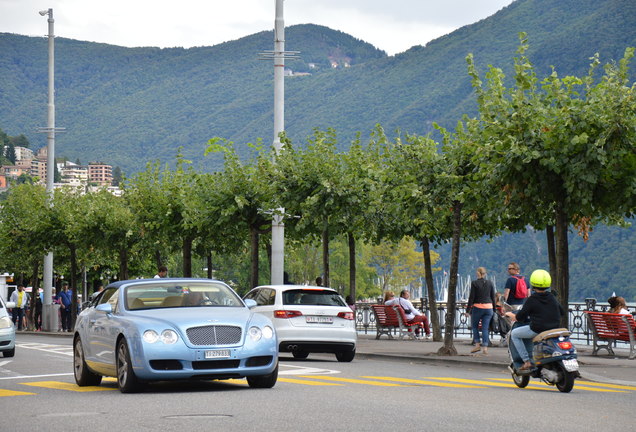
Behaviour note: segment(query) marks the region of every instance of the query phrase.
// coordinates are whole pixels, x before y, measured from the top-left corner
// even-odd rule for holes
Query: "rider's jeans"
[[[525,325],[518,327],[514,328],[511,332],[511,340],[524,363],[529,361],[529,355],[526,349],[523,339],[531,339],[539,334],[531,329],[529,325]]]

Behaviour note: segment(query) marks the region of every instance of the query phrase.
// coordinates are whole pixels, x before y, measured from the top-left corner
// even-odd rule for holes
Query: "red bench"
[[[400,326],[397,314],[393,314],[391,318],[388,318],[386,310],[391,308],[384,305],[371,305],[373,312],[375,316],[376,330],[376,339],[379,339],[381,335],[386,334],[391,340],[393,337],[392,332]]]
[[[636,330],[636,324],[633,317],[629,315],[590,311],[585,311],[588,321],[588,326],[593,335],[593,350],[592,354],[596,356],[600,349],[606,349],[610,355],[615,355],[611,345],[616,341],[624,341],[629,343],[630,347],[629,359],[636,359],[636,340],[635,336]]]
[[[424,327],[423,322],[409,323],[405,313],[402,307],[398,305],[394,306],[387,306],[387,311],[387,315],[390,316],[391,314],[388,309],[392,309],[397,316],[399,323],[399,336],[401,339],[406,335],[415,340],[415,329],[419,327],[420,331],[419,334],[424,335]]]

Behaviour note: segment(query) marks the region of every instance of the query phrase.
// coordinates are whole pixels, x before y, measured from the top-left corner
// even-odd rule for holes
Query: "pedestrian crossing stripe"
[[[116,389],[111,387],[93,386],[87,386],[81,387],[74,383],[70,383],[54,381],[42,381],[38,382],[20,383],[23,385],[53,389],[58,389],[79,392],[111,391]]]
[[[32,395],[36,395],[36,393],[25,392],[17,391],[10,390],[0,389],[0,397],[9,396],[17,396]]]
[[[317,375],[304,375],[300,378],[305,378],[322,380],[340,382],[350,383],[371,385],[375,386],[396,387],[405,387],[405,385],[393,383],[381,382],[366,380],[355,379],[335,377],[331,376]]]
[[[411,384],[417,384],[424,385],[441,387],[462,388],[486,388],[485,386],[477,385],[464,384],[448,383],[442,383],[429,380],[424,380],[401,378],[392,377],[370,376],[364,376],[361,378],[366,378],[370,379],[392,381],[396,381]]]

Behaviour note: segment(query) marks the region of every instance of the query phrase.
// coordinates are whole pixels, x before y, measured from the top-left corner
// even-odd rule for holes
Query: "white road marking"
[[[71,356],[73,355],[73,346],[36,343],[19,343],[15,345],[19,348],[36,350]]]
[[[58,373],[54,374],[50,374],[32,375],[25,375],[6,377],[0,377],[0,380],[8,380],[19,379],[40,378],[64,376],[74,375],[72,374],[74,373]]]
[[[284,363],[280,363],[280,367],[290,368],[290,370],[279,371],[279,375],[318,375],[337,374],[341,373],[340,371],[318,368],[286,364]]]

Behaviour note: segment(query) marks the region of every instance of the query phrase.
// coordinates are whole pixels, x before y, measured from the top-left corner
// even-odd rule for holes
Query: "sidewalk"
[[[443,343],[430,340],[389,339],[384,335],[377,341],[374,333],[363,334],[359,332],[356,353],[356,357],[360,358],[395,359],[433,364],[443,364],[454,363],[460,365],[502,368],[507,371],[509,360],[507,348],[498,346],[500,338],[495,338],[493,342],[495,346],[489,347],[487,357],[482,354],[474,355],[469,354],[472,347],[470,339],[454,339],[454,345],[459,355],[453,356],[438,356],[437,352]],[[614,384],[636,386],[636,359],[628,360],[629,349],[613,348],[617,357],[609,356],[606,350],[601,350],[598,356],[592,356],[592,345],[576,345],[582,380],[586,380]]]

